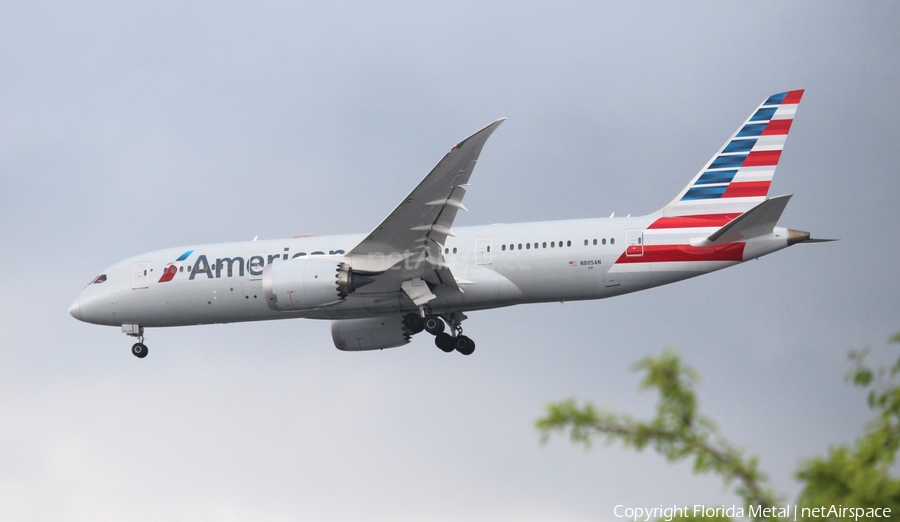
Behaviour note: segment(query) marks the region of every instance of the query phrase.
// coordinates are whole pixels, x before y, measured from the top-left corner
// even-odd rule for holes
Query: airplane
[[[344,351],[375,350],[402,346],[423,330],[434,336],[435,345],[443,351],[472,355],[476,343],[463,333],[462,322],[474,311],[522,304],[602,299],[680,281],[755,259],[798,243],[830,240],[812,239],[810,233],[775,226],[792,195],[766,197],[803,91],[793,90],[768,96],[670,203],[648,215],[461,227],[453,228],[472,173],[486,140],[505,119],[499,119],[455,145],[379,225],[367,234],[304,236],[282,239],[184,246],[145,253],[110,266],[86,285],[68,311],[78,321],[122,328],[122,332],[137,339],[131,353],[143,359],[149,351],[143,340],[146,328],[299,318],[330,320],[333,345]]]

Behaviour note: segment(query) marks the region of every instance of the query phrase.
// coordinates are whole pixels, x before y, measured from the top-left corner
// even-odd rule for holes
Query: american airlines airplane
[[[68,311],[78,321],[118,327],[137,340],[131,352],[141,359],[149,352],[143,340],[146,328],[297,318],[330,319],[334,346],[345,351],[375,350],[406,345],[413,335],[427,330],[440,350],[471,355],[476,343],[463,333],[462,323],[471,311],[530,303],[599,299],[633,292],[690,278],[751,260],[801,242],[814,242],[809,233],[775,226],[791,196],[766,197],[803,89],[769,96],[673,200],[655,213],[639,217],[616,217],[452,228],[473,169],[487,139],[504,120],[497,120],[453,147],[399,205],[371,233],[185,246],[146,253],[112,265],[86,285]]]

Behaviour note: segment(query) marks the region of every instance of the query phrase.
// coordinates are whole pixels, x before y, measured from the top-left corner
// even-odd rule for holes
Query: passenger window
[[[550,244],[551,248],[554,248],[555,246],[555,242],[551,242]]]
[[[610,244],[615,244],[615,240],[614,238],[610,238]]]
[[[542,248],[547,248],[547,243],[545,242],[542,243]]]
[[[518,249],[521,250],[522,248],[522,244],[518,244]]]
[[[606,245],[606,238],[603,238],[601,241],[602,245]]]
[[[584,242],[584,246],[588,246],[588,242],[589,243],[587,239],[585,239]]]
[[[501,248],[502,251],[505,251],[506,250],[506,246],[504,243]]]
[[[567,247],[571,247],[571,240],[569,240],[566,245]]]
[[[598,243],[597,239],[593,239],[593,244],[595,247]]]
[[[456,254],[457,253],[457,249],[455,246],[452,250],[453,254]]]
[[[530,249],[530,243],[526,243],[526,249]]]
[[[491,250],[491,246],[489,244],[487,247],[487,251],[489,254]]]

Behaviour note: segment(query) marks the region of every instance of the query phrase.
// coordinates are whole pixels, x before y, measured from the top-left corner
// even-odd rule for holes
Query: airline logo
[[[163,274],[159,280],[158,283],[168,282],[172,280],[177,272],[178,272],[178,268],[173,264],[169,264],[164,271]],[[186,260],[195,250],[188,250],[178,257],[175,262],[180,262]]]

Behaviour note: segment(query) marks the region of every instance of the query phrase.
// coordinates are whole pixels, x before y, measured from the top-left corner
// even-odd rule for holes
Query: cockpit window
[[[92,281],[92,284],[99,284],[104,282],[108,279],[106,274],[101,274]]]

